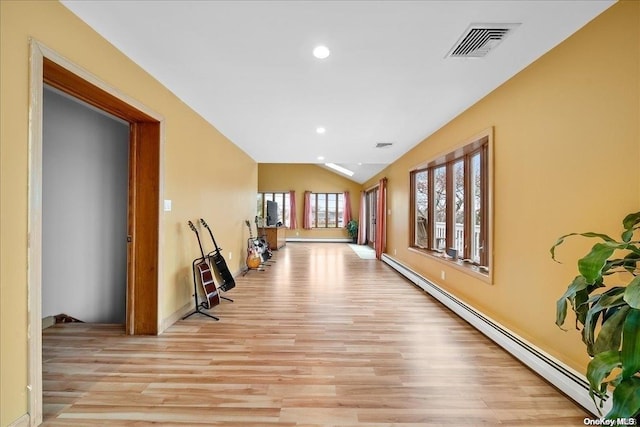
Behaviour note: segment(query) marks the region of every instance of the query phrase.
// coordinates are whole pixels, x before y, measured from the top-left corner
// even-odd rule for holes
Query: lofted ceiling
[[[615,1],[586,0],[553,1],[525,0],[482,1],[214,1],[142,0],[138,1],[62,0],[64,5],[196,111],[258,163],[336,163],[355,172],[351,179],[361,184],[611,6]],[[454,58],[447,55],[471,24],[519,24],[483,58]],[[318,45],[326,45],[332,54],[324,60],[313,57],[312,50]],[[376,148],[377,143],[393,143],[385,148]],[[316,132],[318,126],[327,129],[323,135]]]

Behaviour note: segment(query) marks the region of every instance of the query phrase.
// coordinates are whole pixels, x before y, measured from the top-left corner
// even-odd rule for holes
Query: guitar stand
[[[260,266],[256,268],[251,268],[247,267],[243,270],[242,275],[243,277],[251,271],[255,271],[262,272],[266,271],[262,264],[260,264]]]
[[[184,320],[193,315],[197,313],[204,315],[213,319],[217,321],[220,319],[204,311],[203,310],[204,306],[204,302],[199,303],[198,297],[197,284],[196,267],[196,263],[205,260],[201,257],[195,259],[192,263],[192,269],[194,288],[194,292],[195,310],[189,314],[183,317],[182,320]]]

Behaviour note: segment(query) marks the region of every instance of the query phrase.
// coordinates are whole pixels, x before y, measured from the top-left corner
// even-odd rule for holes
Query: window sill
[[[408,250],[421,255],[427,258],[446,265],[480,280],[488,284],[493,284],[493,277],[490,270],[483,271],[484,268],[459,260],[454,260],[446,255],[445,253],[432,252],[413,247],[409,247]]]

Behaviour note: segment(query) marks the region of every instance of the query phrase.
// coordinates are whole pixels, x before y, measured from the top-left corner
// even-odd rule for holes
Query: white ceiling
[[[164,1],[62,0],[63,4],[185,102],[259,163],[313,163],[334,162],[356,171],[353,180],[362,183],[563,40],[615,2],[607,0],[531,1],[518,0],[502,1]],[[522,24],[484,59],[446,58],[448,52],[471,23],[518,23]],[[330,57],[322,61],[311,56],[312,49],[322,43],[331,49]],[[394,142],[391,148],[375,149],[377,142]],[[315,133],[318,125],[327,128],[324,135]]]

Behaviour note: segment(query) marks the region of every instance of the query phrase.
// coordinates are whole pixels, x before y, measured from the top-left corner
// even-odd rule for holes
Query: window
[[[311,193],[310,199],[312,220],[311,221],[311,228],[339,228],[344,227],[343,221],[344,203],[344,193]]]
[[[257,194],[257,215],[261,218],[266,218],[267,214],[267,201],[273,201],[277,203],[278,209],[278,217],[277,221],[288,227],[290,226],[290,192],[262,192]]]
[[[477,266],[480,272],[488,273],[489,269],[489,201],[489,136],[486,135],[457,150],[412,171],[410,176],[411,182],[411,234],[412,238],[411,247],[427,253],[443,253],[450,249],[455,249],[458,257],[462,262]]]

